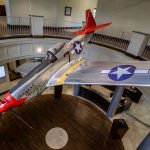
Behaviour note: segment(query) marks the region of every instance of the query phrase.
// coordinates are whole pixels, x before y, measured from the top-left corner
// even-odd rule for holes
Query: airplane
[[[114,85],[121,86],[119,85],[132,86],[150,86],[150,74],[149,70],[150,68],[150,64],[148,61],[120,62],[111,62],[91,61],[87,61],[82,58],[82,56],[85,50],[85,46],[88,42],[93,34],[97,29],[101,29],[111,25],[111,22],[103,24],[97,26],[90,9],[86,10],[86,24],[82,30],[72,33],[78,36],[67,42],[58,43],[48,50],[43,61],[37,65],[23,64],[25,65],[17,68],[19,72],[24,73],[25,76],[19,81],[17,85],[12,88],[8,93],[6,93],[0,102],[0,113],[6,112],[8,110],[21,105],[27,101],[40,94],[48,88],[54,86],[66,84],[70,84],[77,85],[75,84],[88,85]]]
[[[76,60],[81,56],[83,49],[84,46],[88,41],[96,29],[100,29],[108,26],[112,23],[108,23],[96,26],[96,24],[92,15],[91,10],[86,10],[86,19],[87,23],[83,29],[77,32],[72,33],[77,36],[69,42],[62,42],[55,45],[47,51],[43,62],[36,66],[38,64],[28,63],[30,64],[25,64],[20,67],[16,68],[16,72],[19,72],[24,75],[24,78],[15,86],[7,93],[5,94],[3,98],[0,102],[0,113],[2,113],[6,111],[11,108],[22,105],[24,102],[29,100],[33,97],[41,93],[47,89],[49,84],[49,80],[54,77],[53,76],[56,72],[58,70],[70,61],[70,57],[68,58],[66,54],[70,53]]]

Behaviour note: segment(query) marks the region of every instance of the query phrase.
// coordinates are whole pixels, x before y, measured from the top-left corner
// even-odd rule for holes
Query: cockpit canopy
[[[48,50],[45,56],[45,60],[50,60],[57,59],[56,56],[57,53],[63,48],[66,43],[65,42],[61,42],[61,43],[56,44],[51,48]]]
[[[50,60],[51,62],[55,62],[57,59],[58,58],[54,55],[56,54],[54,54],[50,51],[47,51],[46,55],[45,56],[44,60]]]

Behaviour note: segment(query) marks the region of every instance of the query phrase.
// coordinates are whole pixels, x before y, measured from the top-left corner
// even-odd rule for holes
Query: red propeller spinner
[[[22,105],[25,101],[27,99],[25,98],[15,99],[10,93],[6,93],[3,98],[0,102],[0,113],[2,113],[6,111],[11,108]]]

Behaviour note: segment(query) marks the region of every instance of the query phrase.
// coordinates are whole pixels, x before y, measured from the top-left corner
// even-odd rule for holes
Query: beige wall
[[[57,9],[56,10],[57,4],[57,0],[31,0],[31,14],[35,15],[44,16],[46,18],[54,18],[56,17]]]
[[[56,17],[56,9],[55,9],[57,5],[57,1],[55,0],[29,0],[31,1],[27,0],[7,0],[9,4],[10,12],[10,16],[21,17],[27,17],[31,14],[34,15],[45,16],[47,18],[51,18]]]
[[[5,0],[0,0],[0,5],[5,5]]]
[[[9,4],[10,14],[8,13],[6,13],[10,15],[11,16],[23,17],[27,17],[30,15],[28,14],[43,16],[46,18],[51,18],[59,20],[64,20],[74,22],[81,22],[83,19],[84,21],[85,14],[84,16],[86,8],[90,8],[93,10],[97,5],[97,1],[99,0],[30,0],[31,3],[29,5],[29,0],[7,0]],[[73,7],[72,8],[72,15],[70,16],[64,16],[64,12],[65,6]]]
[[[99,0],[98,3],[97,9],[96,20],[99,24],[100,23],[111,21],[113,23],[111,27],[112,28],[119,30],[127,31],[132,32],[130,31],[136,30],[150,33],[150,1],[146,0]]]
[[[57,18],[61,20],[69,21],[74,22],[78,22],[85,21],[85,10],[90,8],[92,10],[97,7],[97,4],[98,0],[58,0],[58,7]],[[72,15],[70,16],[65,16],[64,14],[64,10],[65,6],[73,7],[72,8]]]

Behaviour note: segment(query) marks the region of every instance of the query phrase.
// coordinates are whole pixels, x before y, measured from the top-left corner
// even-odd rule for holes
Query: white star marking
[[[123,75],[132,74],[132,73],[128,71],[131,67],[123,68],[119,67],[118,66],[117,71],[115,71],[109,74],[116,74],[117,76],[117,80]]]
[[[82,50],[80,46],[81,45],[76,43],[76,45],[75,49],[77,49],[78,53],[81,49]]]

